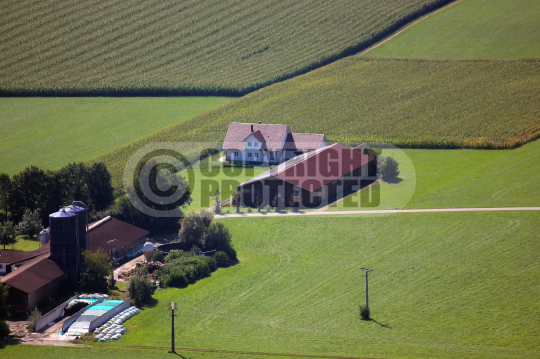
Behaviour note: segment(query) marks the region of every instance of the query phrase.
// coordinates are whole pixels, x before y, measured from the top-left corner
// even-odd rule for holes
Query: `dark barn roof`
[[[6,284],[19,290],[25,293],[31,293],[57,279],[63,276],[67,273],[67,268],[60,264],[48,258],[49,254],[42,254],[23,266],[5,276],[1,279],[2,283]]]
[[[4,250],[0,250],[0,263],[8,264],[9,265],[14,264],[34,258],[41,255],[50,253],[50,244],[48,243],[33,251],[24,251]]]
[[[124,248],[140,238],[147,236],[150,232],[109,216],[100,221],[92,223],[89,227],[90,250],[95,251],[102,247],[108,253],[110,246],[107,242],[117,238],[118,242],[113,243],[114,248],[119,249]]]
[[[240,185],[241,186],[272,177],[291,183],[301,188],[311,191],[315,191],[324,186],[336,180],[366,164],[373,160],[373,158],[336,143],[335,144],[301,155],[297,156],[258,176]]]

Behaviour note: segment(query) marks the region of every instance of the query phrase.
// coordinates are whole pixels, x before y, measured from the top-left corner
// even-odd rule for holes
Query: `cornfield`
[[[305,1],[249,0],[220,1],[128,0],[81,1],[67,0],[5,0],[0,10],[0,95],[241,95],[322,66],[346,55],[352,54],[377,41],[405,23],[450,1],[446,0],[389,0],[384,2],[368,0]]]

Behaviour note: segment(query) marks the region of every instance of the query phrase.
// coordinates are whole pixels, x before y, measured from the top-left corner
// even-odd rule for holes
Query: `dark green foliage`
[[[220,260],[225,261],[229,260],[229,258],[225,252],[221,251],[216,251],[213,256],[216,261]]]
[[[218,190],[216,190],[216,191],[212,197],[214,201],[215,205],[214,206],[214,212],[217,214],[221,214],[222,208],[221,199],[220,201],[221,192]]]
[[[127,286],[127,290],[131,299],[135,302],[136,306],[140,307],[149,301],[154,291],[154,286],[150,280],[148,276],[148,271],[146,267],[139,267],[135,269],[135,273],[130,276]]]
[[[37,322],[42,316],[42,315],[39,309],[36,307],[31,313],[28,318],[27,321],[27,325],[29,330],[33,332],[34,330],[35,332]]]
[[[158,272],[158,277],[162,286],[169,287],[183,287],[200,279],[208,276],[212,272],[217,269],[216,261],[212,257],[208,257],[204,255],[196,255],[191,252],[184,252],[178,257],[170,260],[166,260],[165,266],[162,270]]]
[[[363,320],[370,320],[370,312],[369,308],[368,308],[364,305],[360,305],[359,308],[359,312],[362,319]]]
[[[3,245],[3,249],[5,249],[5,246],[15,244],[17,241],[15,228],[12,221],[6,221],[6,222],[0,223],[0,245]]]
[[[241,194],[238,190],[233,194],[232,199],[232,204],[235,208],[237,213],[239,213],[240,208],[242,204]]]
[[[157,262],[161,262],[162,264],[165,260],[165,253],[159,250],[154,250],[152,257],[152,261]]]
[[[189,252],[184,251],[180,250],[172,250],[164,257],[164,261],[165,263],[170,262],[176,259],[188,256],[190,256]]]
[[[4,173],[0,173],[0,223],[3,217],[3,221],[8,221],[8,213],[9,203],[8,199],[11,188],[11,180],[8,174]]]
[[[107,169],[106,165],[102,162],[95,162],[90,165],[86,172],[85,180],[89,195],[92,200],[95,211],[101,211],[107,208],[114,200],[113,193],[113,189],[111,183],[111,176]]]
[[[0,337],[8,335],[10,332],[9,327],[6,322],[9,317],[9,306],[5,303],[8,295],[8,286],[0,282]]]
[[[28,236],[33,237],[39,234],[43,228],[39,214],[37,211],[31,211],[30,209],[26,209],[22,219],[17,225],[15,230],[18,235],[24,235]]]
[[[198,212],[191,210],[180,220],[179,242],[184,243],[190,246],[194,245],[202,247],[202,241],[205,234],[206,230],[212,221],[212,214],[205,210]]]
[[[113,269],[109,256],[100,248],[95,252],[88,250],[82,252],[83,262],[83,270],[79,283],[83,292],[96,293],[107,293],[108,284],[107,279]]]
[[[179,232],[179,242],[198,247],[201,251],[219,250],[224,251],[230,259],[236,259],[236,253],[232,246],[231,237],[227,227],[222,222],[213,222],[212,215],[210,212],[203,210],[197,213],[191,209],[181,221],[181,228]]]
[[[396,179],[399,175],[400,171],[399,170],[399,164],[393,157],[389,156],[382,155],[377,158],[378,173],[383,176],[383,179]]]
[[[114,278],[114,270],[111,270],[107,279],[107,285],[109,290],[114,289],[116,282]]]

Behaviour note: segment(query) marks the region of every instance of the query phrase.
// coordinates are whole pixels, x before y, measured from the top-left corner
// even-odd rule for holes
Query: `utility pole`
[[[110,244],[110,255],[111,261],[114,261],[113,256],[113,243],[118,242],[118,240],[116,239],[114,239],[109,241],[106,243]]]
[[[174,317],[178,315],[175,315],[174,313],[176,304],[173,302],[171,302],[171,314],[170,312],[172,322],[171,323],[172,327],[171,349],[170,353],[175,353],[175,345],[174,332]]]
[[[368,287],[368,277],[370,272],[372,272],[372,269],[367,268],[363,267],[360,268],[365,272],[366,284],[366,307],[369,311],[369,304]]]

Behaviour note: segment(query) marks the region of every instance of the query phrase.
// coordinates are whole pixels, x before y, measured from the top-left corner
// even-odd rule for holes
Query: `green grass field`
[[[540,2],[533,0],[464,0],[454,5],[422,20],[387,42],[369,52],[370,56],[408,57],[425,58],[540,58],[540,21]]]
[[[267,87],[182,123],[170,127],[145,138],[103,155],[95,160],[105,161],[112,173],[115,187],[121,185],[121,177],[128,159],[139,149],[158,142],[181,142],[180,151],[190,159],[209,145],[220,147],[230,122],[255,122],[288,124],[293,132],[324,133],[330,142],[390,142],[401,146],[450,148],[463,146],[476,148],[491,147],[514,147],[540,135],[539,110],[537,105],[540,101],[540,62],[536,60],[485,60],[437,61],[350,57],[307,74]]]
[[[385,209],[404,208],[412,209],[417,208],[499,207],[536,206],[540,205],[540,142],[538,140],[516,149],[495,151],[491,150],[424,150],[418,149],[396,150],[382,150],[400,162],[400,183],[389,183],[379,180],[381,202],[377,207],[361,206],[361,192],[357,193],[329,208],[331,210]],[[372,191],[366,188],[361,191]]]
[[[0,98],[0,173],[14,174],[28,166],[35,165],[42,168],[57,169],[73,161],[85,161],[154,133],[173,124],[181,125],[183,121],[228,102],[231,98],[209,97],[147,98],[101,98]]]
[[[535,313],[539,310],[540,284],[535,280],[539,275],[540,212],[515,213],[448,213],[325,217],[297,218],[241,218],[224,220],[231,232],[240,263],[230,268],[220,269],[210,277],[184,289],[165,289],[154,293],[157,303],[125,323],[129,333],[120,340],[106,345],[164,347],[170,344],[170,319],[167,315],[167,306],[173,299],[178,305],[177,347],[273,353],[322,355],[384,358],[451,358],[468,357],[483,358],[538,357],[537,339],[540,329]],[[360,265],[375,268],[370,281],[370,305],[375,321],[366,322],[359,319],[358,305],[365,300],[364,283],[359,270]]]
[[[32,239],[26,236],[17,236],[17,243],[13,245],[7,246],[6,245],[6,249],[25,251],[31,251],[39,248],[40,246],[39,236],[36,237]],[[0,246],[0,249],[3,249],[3,246]]]
[[[48,0],[43,2],[23,1],[6,1],[0,10],[0,87],[3,93],[78,93],[89,94],[134,93],[143,94],[171,92],[177,94],[240,94],[321,66],[373,43],[393,29],[444,3],[449,0],[390,0],[382,3],[365,0],[342,0],[330,2],[319,0],[295,1],[256,0],[227,2],[212,0],[186,3],[177,1],[106,0],[98,2]]]

